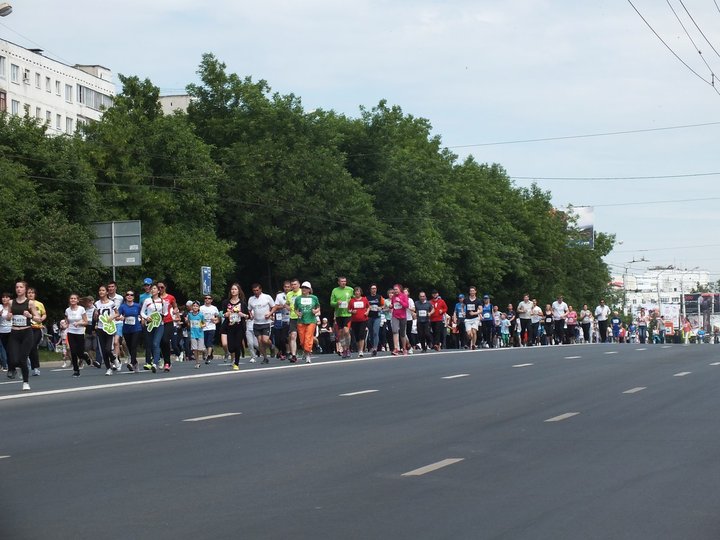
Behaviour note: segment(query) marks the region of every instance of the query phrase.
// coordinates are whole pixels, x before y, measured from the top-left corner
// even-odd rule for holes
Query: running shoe
[[[263,364],[269,364],[269,359],[266,357],[264,357],[262,361]]]
[[[8,371],[7,376],[8,379],[15,379],[16,377],[16,369],[11,369],[13,370]]]
[[[373,357],[377,355],[377,349],[373,349],[372,351],[372,355]]]
[[[102,367],[100,362],[96,359],[97,360],[93,360],[92,365],[97,368],[100,369]]]
[[[79,371],[74,371],[72,375],[72,377],[76,378],[81,376]]]
[[[253,357],[250,359],[250,363],[254,363],[252,364],[256,363],[256,359],[257,358]]]
[[[122,365],[120,361],[117,357],[115,357],[113,363],[113,369],[117,371],[117,370],[121,369]]]
[[[154,365],[150,363],[146,363],[143,367],[144,370],[151,370],[153,366]]]
[[[394,356],[398,356],[400,353],[401,352],[397,349],[394,349],[391,354]]]
[[[200,368],[200,364],[198,363],[196,363],[195,368],[195,369],[199,369]]]
[[[224,356],[223,362],[226,363],[228,363],[230,360],[230,355],[226,353]]]
[[[128,363],[129,364],[125,364],[127,368],[127,370],[131,372],[135,371],[133,365]]]
[[[31,389],[29,383],[25,382],[23,382],[22,389],[24,391],[29,391]]]
[[[152,373],[156,373],[157,371],[157,367],[153,362],[151,365],[151,369]]]
[[[107,369],[106,373],[104,374],[107,376],[112,376],[113,374],[113,369],[111,368],[112,369]]]
[[[165,363],[163,368],[164,372],[169,372],[171,368],[171,365],[167,363]]]
[[[233,371],[238,371],[240,370],[239,365],[235,364],[234,363],[232,367]]]
[[[297,361],[297,357],[296,355],[292,355],[290,359],[291,364],[292,363],[296,363]]]
[[[306,356],[305,361],[306,364],[311,364],[312,362],[311,356],[307,355],[309,356]]]
[[[61,364],[61,369],[64,369],[68,367],[68,365],[67,361],[63,361],[62,366]]]
[[[358,357],[361,358],[362,358],[364,354],[363,353],[361,350],[358,354]]]
[[[40,369],[38,368],[34,368],[32,371],[32,375],[35,376],[39,376],[40,374]]]

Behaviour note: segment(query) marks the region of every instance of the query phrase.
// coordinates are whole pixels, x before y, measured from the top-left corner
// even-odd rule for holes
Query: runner
[[[552,308],[550,304],[546,304],[543,321],[544,329],[545,341],[545,345],[551,345],[553,341],[554,319],[553,312]]]
[[[380,339],[380,331],[382,324],[382,309],[385,303],[385,299],[378,292],[377,285],[371,283],[370,290],[370,294],[366,297],[370,306],[369,319],[369,341],[368,346],[372,352],[372,356],[376,355],[381,346]]]
[[[538,304],[537,299],[533,299],[532,303],[533,305],[531,313],[531,337],[530,341],[532,345],[540,345],[539,339],[540,333],[540,324],[543,317],[543,313],[542,309]]]
[[[244,356],[244,345],[246,327],[245,320],[249,317],[245,295],[242,289],[238,283],[233,283],[229,289],[228,298],[222,302],[221,307],[224,314],[224,330],[227,337],[228,350],[231,355],[231,359],[233,362],[233,370],[239,370],[239,360],[241,355]]]
[[[141,293],[138,301],[141,309],[147,299],[152,297],[151,290],[151,286],[153,285],[153,281],[151,277],[146,277],[143,281],[143,293]],[[144,345],[145,353],[145,365],[148,365],[152,363],[152,343],[148,343],[149,333],[145,332],[145,341]],[[89,318],[91,318],[89,314]]]
[[[151,297],[146,299],[141,308],[140,316],[146,332],[146,346],[151,352],[150,361],[143,366],[143,370],[150,370],[155,374],[161,359],[161,344],[165,328],[163,321],[169,310],[169,305],[160,298],[160,288],[156,285],[152,285],[150,289]]]
[[[12,326],[12,323],[8,316],[12,302],[12,294],[5,292],[2,295],[2,304],[0,307],[0,340],[4,353],[4,362],[2,367],[2,371],[8,371],[8,355],[9,339]]]
[[[47,317],[47,313],[42,302],[38,301],[36,297],[36,290],[32,287],[27,287],[27,296],[29,300],[34,302],[36,308],[41,316],[39,320],[33,319],[32,323],[33,345],[31,349],[29,357],[33,376],[40,376],[40,371],[39,352],[38,348],[42,340],[43,335],[44,323]]]
[[[111,376],[117,368],[113,352],[114,336],[116,329],[116,321],[119,316],[115,307],[115,303],[108,298],[108,291],[106,285],[101,285],[98,289],[98,299],[94,305],[95,309],[94,314],[96,333],[96,355],[99,355],[106,368],[106,376]]]
[[[486,294],[483,297],[483,301],[480,309],[482,320],[482,333],[484,342],[483,347],[488,348],[494,348],[493,339],[494,322],[493,313],[493,306],[490,301],[490,296]],[[509,323],[511,318],[507,317]],[[512,328],[511,324],[510,328]]]
[[[440,296],[437,290],[433,289],[431,292],[431,297],[430,302],[433,308],[430,314],[430,321],[432,329],[432,345],[435,350],[440,351],[444,344],[445,338],[445,316],[448,312],[448,308],[446,303]]]
[[[566,341],[571,344],[573,344],[576,342],[577,324],[577,313],[571,305],[567,307],[568,309],[566,320],[567,329],[566,336]]]
[[[274,314],[274,321],[272,331],[272,340],[277,350],[276,357],[282,361],[286,360],[286,354],[291,357],[289,340],[290,326],[290,310],[292,306],[289,305],[287,295],[292,289],[290,279],[283,282],[283,290],[277,293],[275,300],[276,305],[282,306]]]
[[[407,327],[407,309],[409,304],[409,300],[407,296],[402,290],[401,285],[397,284],[393,288],[390,302],[392,307],[391,318],[391,326],[393,337],[393,347],[392,355],[396,356],[400,354],[400,344],[403,343],[403,354],[407,356],[408,352],[405,347]]]
[[[121,370],[121,349],[123,334],[123,322],[121,318],[116,321],[116,332],[113,339],[114,363],[115,370]],[[119,313],[120,307],[123,302],[123,297],[117,293],[117,285],[115,281],[111,281],[107,284],[108,294],[108,298],[114,302],[116,311]]]
[[[80,377],[80,360],[85,357],[85,329],[90,324],[85,309],[79,305],[79,297],[76,293],[69,296],[69,306],[65,311],[65,319],[67,323],[67,337],[73,370],[73,377]]]
[[[521,346],[532,345],[531,339],[532,335],[531,331],[533,303],[530,300],[529,294],[525,293],[522,301],[518,303],[518,307],[517,311],[521,326]]]
[[[126,365],[128,370],[132,372],[138,372],[137,349],[142,336],[142,327],[140,313],[141,309],[141,305],[135,302],[135,292],[131,290],[126,292],[125,296],[125,300],[120,306],[118,312],[123,321],[123,338],[127,346],[129,358]]]
[[[341,357],[346,358],[350,357],[350,329],[351,315],[348,309],[349,302],[353,295],[353,289],[347,285],[347,278],[343,276],[339,276],[337,281],[339,286],[332,290],[330,300],[330,306],[334,309],[335,323],[338,329],[338,342],[340,347]]]
[[[605,303],[604,299],[600,299],[600,302],[595,311],[595,317],[597,321],[599,336],[601,343],[607,343],[608,318],[611,312],[609,307]]]
[[[193,351],[195,359],[195,369],[199,369],[204,356],[207,351],[206,343],[204,337],[204,328],[207,324],[204,313],[203,313],[198,301],[191,302],[191,311],[187,314],[186,323],[189,328],[190,348]]]
[[[479,316],[481,310],[480,306],[481,302],[477,295],[477,291],[476,287],[472,286],[469,289],[469,294],[467,298],[465,298],[465,326],[468,339],[471,350],[476,350],[477,344],[478,332],[480,328],[480,320]]]
[[[520,332],[516,332],[517,324],[517,316],[515,312],[512,304],[508,304],[506,314],[507,319],[510,324],[511,340],[511,346],[520,346],[519,340],[514,339]]]
[[[639,340],[641,344],[645,344],[647,340],[647,334],[648,322],[649,318],[646,312],[645,308],[641,308],[636,321],[638,330]]]
[[[351,314],[351,330],[357,346],[358,353],[358,357],[363,357],[370,309],[371,309],[368,299],[363,294],[362,287],[355,287],[353,297],[349,303],[349,310]]]
[[[620,343],[620,332],[622,324],[622,320],[619,316],[618,311],[614,311],[610,320],[610,322],[612,329],[613,342]]]
[[[299,315],[295,308],[295,299],[301,295],[302,293],[299,280],[295,278],[290,281],[291,290],[286,293],[286,305],[284,306],[289,312],[288,343],[289,347],[290,361],[293,363],[297,362],[297,346],[298,332],[297,328]]]
[[[23,380],[22,391],[30,391],[29,378],[29,370],[27,360],[34,343],[32,328],[32,322],[41,320],[41,316],[33,301],[27,296],[28,287],[24,281],[18,281],[15,286],[16,297],[11,304],[9,312],[6,316],[12,323],[8,346],[8,378],[15,379],[17,367],[21,370]]]
[[[204,305],[199,307],[199,311],[203,316],[205,325],[201,328],[204,346],[205,364],[209,364],[213,357],[215,338],[217,326],[220,322],[220,313],[217,307],[213,305],[213,299],[212,295],[204,295]],[[190,307],[192,308],[192,303]],[[196,357],[196,362],[198,361]]]
[[[416,315],[415,302],[411,297],[409,288],[406,287],[402,289],[408,300],[408,306],[406,310],[406,329],[405,350],[407,350],[409,354],[414,354],[414,349],[418,342],[417,337]]]
[[[458,295],[458,301],[455,305],[453,315],[453,322],[457,328],[458,348],[468,349],[469,346],[468,341],[468,336],[465,323],[467,308],[465,301],[465,297],[462,293]]]
[[[303,354],[304,361],[308,364],[312,362],[312,355],[316,326],[316,318],[320,313],[320,304],[318,298],[312,294],[312,288],[310,283],[306,281],[301,284],[301,296],[294,298],[294,306],[295,311],[298,316],[297,323],[297,330],[304,353]]]
[[[563,295],[558,295],[556,300],[552,305],[555,340],[556,344],[560,345],[564,344],[565,328],[566,321],[568,310],[569,312],[568,306],[564,301]]]
[[[588,308],[588,304],[584,304],[580,312],[579,317],[583,334],[583,339],[585,344],[589,344],[592,343],[591,333],[593,318],[591,311]]]
[[[270,338],[271,324],[274,312],[278,309],[272,297],[262,292],[262,288],[260,284],[254,283],[251,288],[253,295],[248,301],[248,309],[253,322],[253,332],[258,340],[258,346],[259,352],[263,357],[262,364],[269,364],[268,355],[271,350],[271,343]],[[254,363],[252,358],[250,363]]]
[[[164,372],[170,372],[172,362],[171,355],[171,348],[170,341],[173,335],[174,327],[174,318],[178,308],[175,297],[166,291],[166,285],[162,282],[158,282],[157,285],[160,297],[168,307],[168,311],[163,318],[163,322],[164,328],[161,341],[161,350],[164,362]]]
[[[427,352],[428,348],[432,348],[432,339],[430,318],[434,312],[433,304],[428,300],[425,292],[420,290],[418,300],[415,304],[415,310],[417,318],[417,323],[418,339],[422,352]]]

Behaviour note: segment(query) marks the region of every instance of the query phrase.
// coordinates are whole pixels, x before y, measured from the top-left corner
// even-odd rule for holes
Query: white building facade
[[[112,105],[115,88],[110,70],[100,65],[80,65],[70,66],[44,56],[39,49],[27,49],[7,41],[0,40],[0,111],[19,116],[27,115],[47,124],[47,134],[73,134],[79,124],[100,120],[103,111]]]

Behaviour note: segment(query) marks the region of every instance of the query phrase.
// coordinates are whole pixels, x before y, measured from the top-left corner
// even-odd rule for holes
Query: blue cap
[[[464,294],[460,293],[459,295],[458,293],[458,298],[464,298],[465,296]]]
[[[152,278],[148,277],[147,277],[143,280],[143,284],[146,285],[152,285],[153,283],[153,282]]]
[[[490,296],[486,294],[483,298],[486,299],[490,299]]]

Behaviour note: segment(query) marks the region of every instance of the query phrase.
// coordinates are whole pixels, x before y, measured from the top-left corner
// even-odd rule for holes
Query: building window
[[[46,111],[46,125],[50,126],[51,122],[51,111]]]
[[[11,81],[19,84],[20,70],[19,66],[15,65],[16,64],[11,64]]]
[[[19,115],[20,102],[16,100],[11,100],[11,113],[14,115]]]
[[[35,115],[36,119],[40,120],[42,116],[42,110],[40,107],[36,107],[35,111]]]
[[[73,87],[70,85],[66,84],[65,87],[65,100],[70,103],[72,103],[73,95]]]
[[[56,80],[55,83],[55,91],[58,96],[62,95],[61,94],[61,82]]]
[[[45,80],[46,91],[49,92],[51,92],[51,79],[50,77],[46,77]]]
[[[36,88],[40,89],[41,87],[41,77],[40,73],[35,72],[35,84]]]
[[[23,72],[23,82],[27,84],[30,84],[30,73],[31,73],[29,69],[24,69]]]
[[[2,56],[0,56],[0,78],[5,79],[6,77],[6,57]]]
[[[92,109],[100,111],[99,110],[110,108],[112,105],[112,97],[78,84],[77,89],[77,102],[87,106]]]
[[[0,91],[0,112],[6,112],[7,110],[7,96],[6,92],[2,91]]]
[[[69,117],[66,117],[66,132],[69,136],[73,134],[73,119]]]
[[[59,114],[57,114],[56,117],[56,126],[55,126],[58,131],[62,130],[61,129],[62,116]]]

